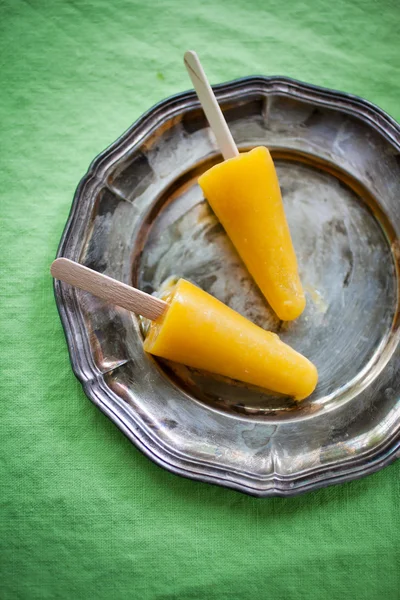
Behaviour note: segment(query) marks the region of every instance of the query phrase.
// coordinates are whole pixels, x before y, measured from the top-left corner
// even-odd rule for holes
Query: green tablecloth
[[[178,478],[151,463],[87,400],[70,367],[65,340],[54,302],[49,265],[55,254],[76,186],[92,158],[108,145],[154,102],[191,86],[182,65],[182,52],[189,47],[198,50],[213,84],[253,73],[285,75],[364,96],[400,120],[399,0],[308,1],[254,0],[146,1],[112,0],[0,0],[0,95],[1,319],[0,342],[1,387],[0,594],[1,600],[69,598],[124,599],[330,599],[396,600],[399,596],[399,463],[363,480],[290,499],[257,500],[232,491]]]

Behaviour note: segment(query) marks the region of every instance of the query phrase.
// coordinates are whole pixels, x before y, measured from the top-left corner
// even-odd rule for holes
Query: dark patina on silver
[[[153,461],[175,473],[259,496],[288,496],[369,474],[392,462],[400,452],[399,310],[400,154],[400,126],[380,109],[360,98],[279,77],[249,77],[214,88],[240,150],[267,145],[274,156],[307,299],[307,309],[295,323],[281,323],[267,305],[204,199],[196,177],[221,159],[194,92],[181,93],[156,105],[93,162],[78,187],[58,253],[152,293],[171,275],[186,277],[262,327],[272,330],[318,365],[320,380],[314,395],[299,404],[232,381],[153,359],[142,350],[142,328],[136,316],[59,282],[55,283],[56,300],[67,338],[73,369],[90,399]]]

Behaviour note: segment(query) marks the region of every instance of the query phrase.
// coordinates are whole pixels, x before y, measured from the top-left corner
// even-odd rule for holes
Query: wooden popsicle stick
[[[239,153],[230,131],[202,66],[196,52],[192,51],[187,51],[184,56],[184,63],[211,128],[215,136],[218,145],[225,160],[236,157]]]
[[[97,272],[80,264],[65,258],[58,258],[51,264],[51,273],[53,277],[90,293],[118,306],[152,320],[155,320],[164,314],[169,306],[166,302],[103,274]]]

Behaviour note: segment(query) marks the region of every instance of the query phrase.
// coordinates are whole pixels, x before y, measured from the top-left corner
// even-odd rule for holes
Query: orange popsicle
[[[305,298],[298,272],[297,261],[286,218],[276,171],[269,151],[264,147],[258,147],[250,151],[225,161],[211,168],[198,179],[206,198],[260,289],[280,319],[285,320],[293,320],[301,314],[305,307]]]
[[[196,368],[202,369],[235,379],[301,400],[310,395],[315,388],[318,376],[316,368],[309,360],[281,341],[276,334],[265,331],[199,288],[181,278],[166,299],[170,305],[166,312],[152,323],[144,343],[144,349],[149,353]]]
[[[153,321],[143,346],[146,351],[158,356],[255,385],[276,392],[288,395],[300,400],[311,394],[317,384],[317,370],[311,362],[281,341],[277,335],[265,331],[196,286],[182,279],[174,285],[166,286],[163,298],[156,298],[126,284],[65,258],[58,258],[52,263],[51,272],[54,277],[147,318]]]

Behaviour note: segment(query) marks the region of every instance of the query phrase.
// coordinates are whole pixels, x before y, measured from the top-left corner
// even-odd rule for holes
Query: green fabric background
[[[0,0],[0,196],[1,334],[0,343],[1,386],[0,599],[233,599],[334,599],[392,600],[399,599],[399,484],[400,462],[363,480],[290,499],[257,500],[231,491],[179,478],[150,463],[86,398],[70,367],[66,344],[54,300],[49,270],[67,217],[74,190],[90,161],[156,101],[191,86],[182,64],[182,52],[190,47],[198,50],[213,84],[253,73],[286,75],[364,96],[400,120],[399,0],[311,0],[300,2],[277,0],[225,0],[138,2],[126,0]]]

